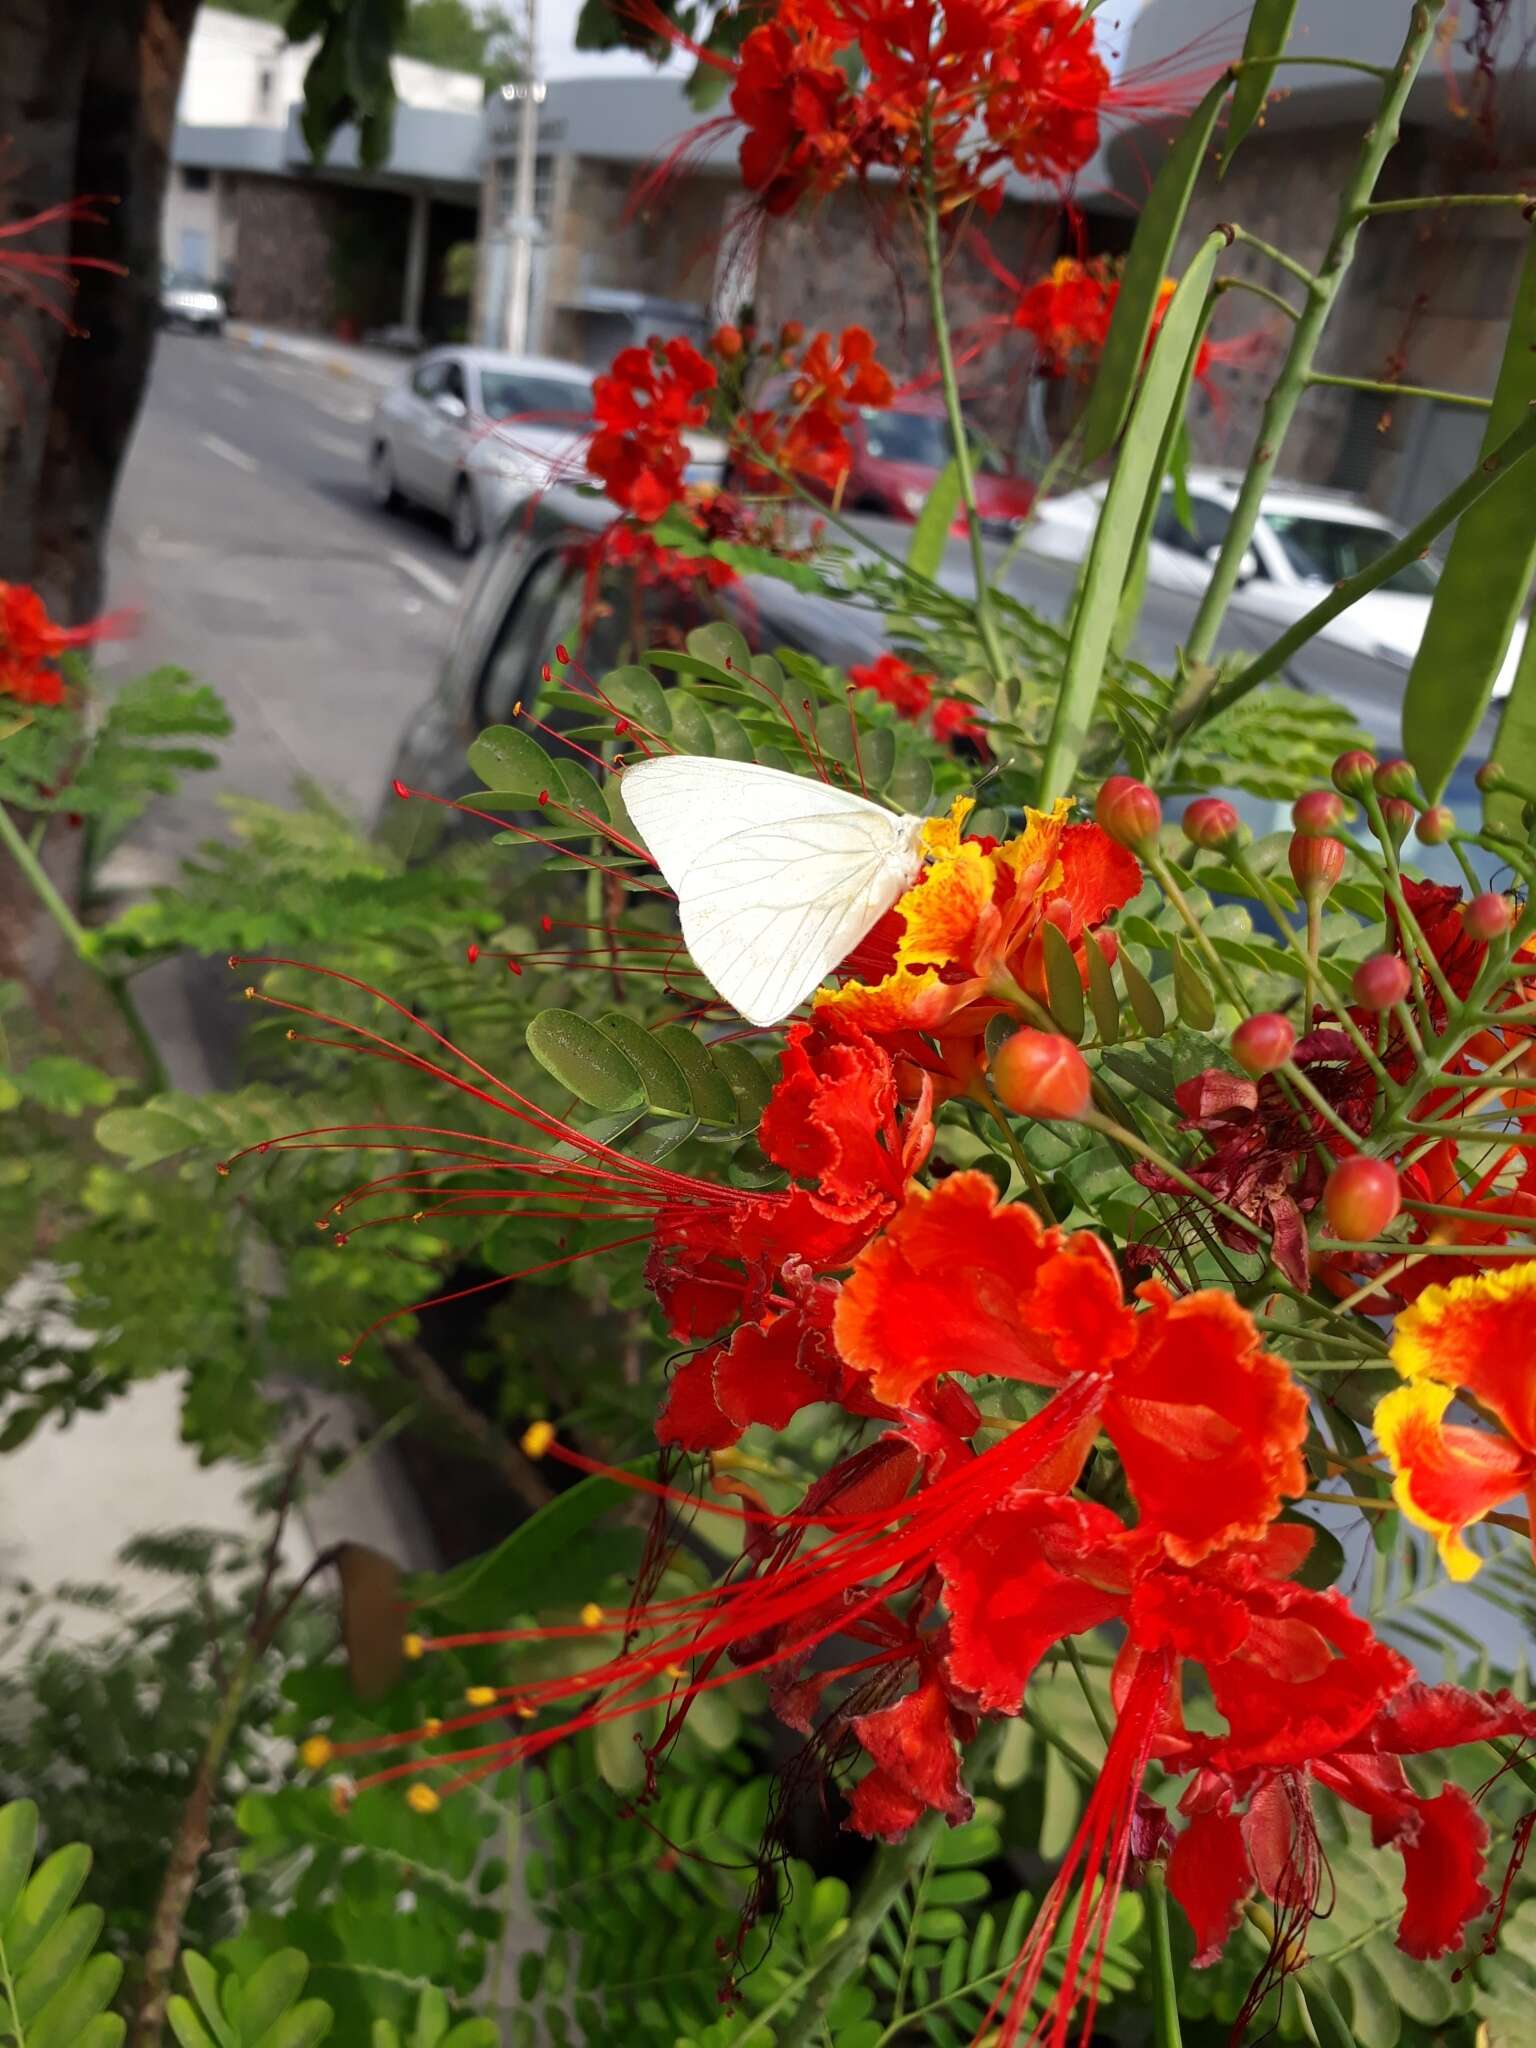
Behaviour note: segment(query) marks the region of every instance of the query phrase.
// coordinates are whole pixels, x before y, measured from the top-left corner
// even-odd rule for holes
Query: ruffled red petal
[[[1241,1820],[1233,1813],[1211,1810],[1194,1814],[1177,1836],[1167,1867],[1168,1888],[1187,1916],[1195,1938],[1194,1968],[1206,1968],[1217,1960],[1240,1919],[1242,1907],[1255,1887]]]
[[[894,1838],[923,1810],[940,1811],[952,1826],[971,1818],[973,1803],[960,1781],[960,1753],[955,1741],[950,1704],[937,1677],[928,1674],[913,1691],[893,1705],[852,1719],[852,1729],[878,1768],[854,1792],[848,1823],[854,1831]],[[903,1821],[900,1814],[910,1805],[911,1816]],[[870,1777],[878,1781],[869,1793]]]

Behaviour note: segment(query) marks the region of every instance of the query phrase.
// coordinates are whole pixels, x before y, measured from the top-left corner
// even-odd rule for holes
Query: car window
[[[936,469],[942,468],[952,459],[954,448],[946,422],[935,414],[861,409],[868,452],[875,460],[906,463]]]
[[[1171,488],[1164,488],[1153,530],[1154,539],[1180,552],[1205,558],[1211,548],[1221,546],[1230,522],[1227,508],[1201,495],[1191,494],[1190,501],[1193,531],[1180,518],[1174,492]]]
[[[1297,576],[1331,585],[1356,574],[1374,562],[1398,537],[1386,527],[1270,511],[1264,516]],[[1436,587],[1435,571],[1427,561],[1409,562],[1380,586],[1385,591],[1430,596]]]
[[[449,365],[439,359],[418,366],[411,377],[411,388],[417,396],[427,399],[434,397],[444,389]]]
[[[456,362],[450,362],[445,365],[441,389],[441,394],[456,398],[467,407],[468,403],[467,385],[462,367]]]
[[[561,551],[548,551],[537,560],[516,587],[483,670],[477,690],[477,716],[482,724],[510,724],[517,703],[537,696],[542,666],[551,659],[551,651],[563,621],[579,622],[582,570]]]
[[[481,410],[492,419],[581,428],[591,425],[592,395],[590,386],[578,380],[484,369],[480,370]]]

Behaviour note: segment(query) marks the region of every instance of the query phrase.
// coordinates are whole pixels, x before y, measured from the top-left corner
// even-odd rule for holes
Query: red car
[[[861,408],[847,429],[854,460],[841,497],[846,510],[872,511],[907,520],[916,520],[939,473],[953,457],[954,445],[943,409],[935,401],[909,400],[886,409]],[[987,446],[974,441],[978,509],[986,530],[1001,537],[1010,537],[1016,522],[1028,513],[1036,491],[1030,479],[1010,474]],[[964,512],[957,515],[955,531],[965,531]]]

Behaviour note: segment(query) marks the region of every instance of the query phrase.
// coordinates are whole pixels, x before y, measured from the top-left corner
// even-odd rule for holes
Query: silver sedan
[[[466,556],[498,528],[513,505],[556,482],[572,482],[585,475],[585,451],[592,427],[592,374],[582,367],[550,358],[513,355],[469,347],[446,347],[427,352],[377,407],[371,424],[368,455],[370,486],[376,504],[391,510],[403,499],[448,516],[454,546]]]

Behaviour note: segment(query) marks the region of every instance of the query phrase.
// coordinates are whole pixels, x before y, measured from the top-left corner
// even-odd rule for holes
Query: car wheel
[[[480,526],[478,510],[472,488],[467,479],[461,477],[455,492],[451,514],[451,538],[454,549],[461,555],[468,556],[474,553],[480,542]]]
[[[387,443],[379,442],[372,449],[369,464],[370,493],[374,503],[386,512],[396,510],[402,501],[396,485],[392,458]]]

